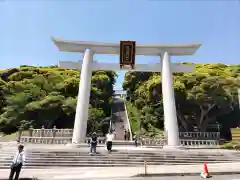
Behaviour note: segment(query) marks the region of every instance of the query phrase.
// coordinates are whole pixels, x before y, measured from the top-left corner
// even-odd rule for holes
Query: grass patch
[[[222,149],[233,149],[240,150],[240,141],[234,141],[236,142],[232,141],[230,142],[228,142],[220,146]]]
[[[163,136],[164,133],[162,129],[158,129],[154,127],[150,124],[149,125],[148,133],[146,130],[142,129],[140,129],[140,121],[141,115],[139,110],[133,105],[129,102],[126,102],[126,105],[128,116],[129,119],[132,132],[135,133],[142,135],[151,137],[158,136]]]
[[[126,105],[129,121],[130,121],[131,131],[135,133],[135,132],[139,132],[140,130],[140,113],[137,108],[132,105],[131,103],[127,102],[126,101]]]

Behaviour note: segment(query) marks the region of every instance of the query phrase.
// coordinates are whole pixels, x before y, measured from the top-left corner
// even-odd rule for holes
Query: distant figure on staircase
[[[125,128],[124,133],[124,139],[126,142],[127,138],[127,130]]]
[[[112,150],[112,144],[114,137],[114,133],[113,135],[112,130],[110,130],[108,134],[106,136],[106,144],[108,152],[111,152]]]
[[[97,143],[98,138],[96,132],[93,132],[90,143],[90,151],[91,155],[92,153],[96,153]]]
[[[138,145],[138,138],[136,133],[135,132],[133,138],[136,148]]]
[[[128,128],[127,133],[127,139],[129,142],[130,138],[130,132]]]

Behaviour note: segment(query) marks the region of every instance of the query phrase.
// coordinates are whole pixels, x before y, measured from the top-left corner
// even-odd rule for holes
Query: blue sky
[[[187,57],[172,57],[173,61],[178,62],[182,62],[186,61],[206,63],[220,62],[230,64],[239,64],[240,60],[240,2],[236,0],[220,1],[184,1],[180,0],[176,1],[150,0],[0,0],[0,69],[15,67],[22,65],[50,65],[57,64],[58,60],[78,60],[82,58],[82,55],[77,53],[67,53],[59,52],[50,40],[52,36],[69,40],[93,41],[108,42],[118,42],[121,40],[135,40],[139,43],[192,43],[199,42],[203,44],[196,55]],[[119,63],[119,57],[116,55],[96,55],[94,60]],[[155,57],[137,57],[137,63],[154,63],[159,62],[159,58]],[[120,72],[117,82],[117,87],[121,87],[121,83],[125,72]]]

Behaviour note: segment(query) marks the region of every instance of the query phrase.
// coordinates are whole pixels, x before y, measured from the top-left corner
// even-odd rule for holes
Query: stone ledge
[[[19,178],[19,180],[44,180],[42,179],[41,179],[33,177],[34,178]],[[0,180],[9,180],[6,178],[4,179],[0,178]]]

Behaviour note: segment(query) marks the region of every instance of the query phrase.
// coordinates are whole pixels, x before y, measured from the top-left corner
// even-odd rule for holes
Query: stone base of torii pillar
[[[96,43],[92,42],[70,41],[56,39],[52,39],[55,44],[61,51],[72,52],[80,52],[85,54],[82,62],[75,62],[63,61],[59,62],[60,68],[65,68],[80,69],[81,71],[79,90],[77,101],[76,113],[74,127],[72,141],[72,146],[78,147],[85,142],[87,125],[89,102],[91,87],[92,70],[108,70],[117,71],[121,70],[119,64],[107,63],[101,63],[93,62],[93,54],[120,54],[120,43]],[[160,56],[162,58],[161,63],[155,64],[135,64],[134,69],[130,69],[130,71],[161,72],[162,72],[162,85],[163,101],[165,128],[167,135],[167,144],[163,149],[177,149],[181,148],[180,143],[178,125],[175,102],[172,74],[174,72],[193,72],[194,66],[174,64],[172,63],[169,56],[176,56],[193,55],[201,45],[199,44],[189,44],[185,45],[136,45],[136,55]]]

